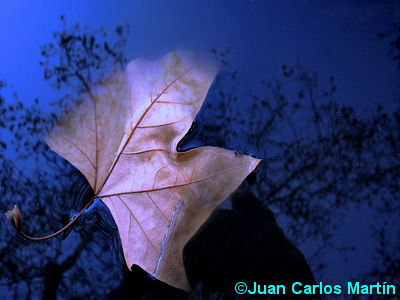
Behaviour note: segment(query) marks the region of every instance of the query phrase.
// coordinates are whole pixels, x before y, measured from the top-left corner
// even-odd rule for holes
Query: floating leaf
[[[126,263],[129,268],[135,263],[159,279],[173,286],[186,290],[190,289],[185,273],[182,256],[183,247],[212,212],[244,179],[258,164],[259,160],[245,155],[237,156],[231,151],[214,147],[202,147],[183,152],[177,152],[177,145],[189,129],[202,104],[217,71],[215,66],[185,53],[174,52],[167,55],[159,61],[133,60],[123,73],[115,74],[94,88],[50,133],[47,138],[48,145],[80,170],[85,176],[96,194],[109,208],[118,227]]]

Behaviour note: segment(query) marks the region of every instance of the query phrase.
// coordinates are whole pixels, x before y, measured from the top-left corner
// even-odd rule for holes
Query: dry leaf
[[[174,52],[155,62],[140,59],[132,60],[123,74],[116,74],[101,84],[77,105],[47,137],[47,143],[52,149],[70,162],[84,174],[96,193],[109,208],[118,227],[126,263],[129,269],[135,263],[159,279],[173,286],[186,290],[190,289],[185,273],[182,256],[183,247],[212,212],[244,179],[258,164],[260,160],[243,155],[235,156],[234,152],[214,147],[201,147],[185,152],[177,152],[176,146],[189,129],[202,104],[217,71],[216,67],[187,54]]]

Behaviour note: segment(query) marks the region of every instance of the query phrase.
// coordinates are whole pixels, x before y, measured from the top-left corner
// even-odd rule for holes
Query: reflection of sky
[[[387,52],[387,44],[376,39],[377,33],[387,30],[395,22],[398,15],[399,5],[384,1],[367,2],[349,1],[330,3],[315,1],[286,1],[282,2],[266,1],[140,1],[66,1],[61,4],[57,1],[0,1],[0,56],[3,62],[0,67],[0,78],[7,78],[26,100],[42,95],[50,88],[41,81],[42,75],[38,62],[40,58],[39,46],[51,38],[51,32],[61,28],[60,15],[64,14],[69,25],[79,22],[93,28],[103,26],[110,32],[117,23],[126,22],[132,27],[127,54],[129,58],[146,53],[160,55],[171,49],[184,48],[208,49],[214,47],[222,50],[228,47],[232,48],[231,59],[233,66],[241,70],[243,86],[254,85],[257,80],[277,74],[282,63],[291,63],[298,60],[307,66],[318,69],[321,75],[336,75],[340,97],[345,102],[354,102],[356,98],[363,106],[366,98],[384,101],[392,97],[395,83],[395,69]]]
[[[191,49],[206,50],[213,47],[223,51],[228,47],[232,49],[229,57],[233,67],[240,71],[243,94],[250,88],[255,89],[261,78],[269,79],[280,72],[280,66],[285,63],[290,64],[297,61],[319,73],[321,80],[327,79],[329,75],[334,75],[339,89],[337,97],[342,103],[351,104],[361,108],[373,106],[373,102],[388,104],[397,92],[396,84],[398,80],[396,68],[388,52],[388,41],[378,40],[377,34],[388,30],[399,18],[400,6],[397,2],[383,1],[341,1],[333,3],[314,1],[216,1],[212,0],[194,1],[121,1],[66,1],[62,3],[55,1],[0,1],[0,79],[6,79],[18,92],[22,100],[29,102],[37,95],[44,102],[50,101],[54,94],[48,84],[42,80],[42,71],[38,63],[40,59],[39,46],[51,40],[51,32],[62,29],[60,15],[64,14],[67,24],[72,25],[77,22],[95,29],[102,26],[108,31],[112,31],[116,24],[127,22],[131,29],[126,55],[130,58],[144,54],[152,56],[161,55],[171,49]],[[364,249],[368,248],[368,238],[366,218],[351,219],[347,229],[342,232],[343,242],[353,241]],[[371,253],[361,255],[359,251],[352,258],[352,264],[334,264],[332,269],[326,275],[339,281],[350,274],[349,268],[360,268]]]

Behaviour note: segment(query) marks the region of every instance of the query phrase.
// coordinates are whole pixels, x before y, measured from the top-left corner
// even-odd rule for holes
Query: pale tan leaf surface
[[[129,88],[127,79],[124,73],[118,73],[106,80],[80,99],[77,106],[46,136],[46,141],[50,148],[70,162],[81,171],[95,191],[103,184],[114,159],[124,133],[124,129],[127,121],[127,107],[129,107]]]
[[[213,147],[202,147],[178,154],[175,147],[189,129],[202,104],[216,73],[216,68],[187,54],[173,52],[156,62],[137,59],[129,64],[124,74],[96,89],[96,94],[82,103],[49,135],[48,142],[50,147],[77,167],[87,178],[97,194],[109,208],[118,227],[126,263],[129,268],[135,263],[159,279],[173,286],[186,290],[190,290],[184,270],[182,255],[183,247],[212,212],[244,179],[258,164],[260,160],[243,155],[237,156],[231,151]],[[112,92],[117,87],[118,91]]]

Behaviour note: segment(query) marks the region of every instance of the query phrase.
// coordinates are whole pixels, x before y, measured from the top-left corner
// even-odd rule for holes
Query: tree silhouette
[[[68,163],[49,150],[42,140],[42,135],[57,119],[57,113],[67,111],[73,97],[87,91],[92,84],[106,75],[104,70],[111,72],[117,68],[121,68],[124,62],[123,50],[128,30],[127,26],[118,26],[115,31],[114,42],[109,41],[104,30],[94,31],[82,29],[77,25],[70,29],[64,28],[61,32],[54,32],[53,41],[43,46],[41,52],[43,59],[40,63],[44,69],[44,79],[52,83],[55,88],[67,91],[64,96],[52,103],[57,110],[49,113],[40,108],[38,98],[33,106],[25,106],[13,89],[2,81],[1,90],[5,95],[12,95],[13,99],[5,99],[1,95],[0,102],[2,139],[0,152],[1,174],[1,210],[6,211],[16,202],[21,209],[24,217],[24,231],[36,234],[46,234],[61,226],[90,199],[92,192],[84,178]],[[122,277],[120,265],[117,269],[114,262],[115,252],[109,247],[117,237],[115,228],[100,225],[110,220],[89,220],[78,234],[73,234],[67,244],[58,238],[36,243],[29,242],[18,237],[5,218],[2,218],[0,251],[2,255],[1,266],[1,293],[10,298],[70,299],[76,297],[99,298],[118,285]]]
[[[322,256],[335,247],[332,241],[334,232],[351,204],[366,204],[379,214],[382,208],[398,212],[400,169],[399,153],[400,145],[400,108],[388,113],[381,105],[377,105],[371,111],[360,113],[350,105],[342,105],[336,98],[336,86],[333,76],[321,87],[317,73],[309,70],[298,63],[292,66],[282,65],[281,75],[270,82],[261,81],[261,87],[250,92],[248,97],[240,105],[236,89],[239,80],[238,72],[234,70],[224,72],[214,87],[201,120],[204,128],[198,135],[199,140],[219,146],[242,145],[240,151],[253,153],[257,156],[264,158],[256,179],[252,185],[252,190],[263,202],[280,216],[291,239],[299,246],[305,246],[314,239],[320,245],[308,259],[316,272],[324,267]],[[227,53],[213,51],[223,65],[229,65],[226,59]],[[240,141],[241,137],[247,137],[246,141]],[[239,134],[240,130],[247,134]]]
[[[389,184],[379,188],[379,193],[377,193],[382,200],[376,204],[377,211],[381,218],[381,222],[374,226],[375,235],[378,245],[376,254],[374,258],[374,264],[369,272],[364,276],[372,282],[378,280],[384,280],[388,282],[396,282],[400,273],[400,256],[397,250],[399,249],[400,243],[399,217],[400,213],[400,199],[398,191],[399,187],[398,182],[398,176],[396,181],[388,177],[386,179]],[[392,133],[386,135],[387,144],[384,145],[391,154],[390,159],[383,161],[389,167],[395,169],[399,172],[400,152],[400,148],[399,144],[400,138],[400,110],[398,106],[398,97],[397,100],[397,109],[389,116],[385,115],[381,125],[386,131]],[[390,50],[393,61],[397,63],[397,66],[400,71],[400,25],[394,24],[392,29],[384,33],[378,35],[379,39],[389,40]],[[392,158],[395,162],[393,164]]]

